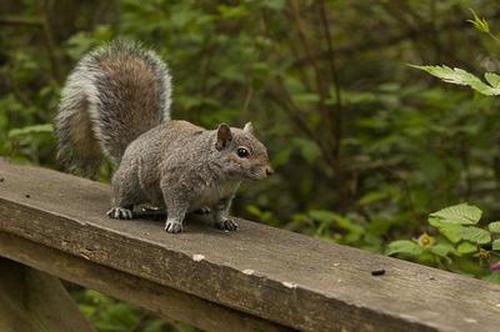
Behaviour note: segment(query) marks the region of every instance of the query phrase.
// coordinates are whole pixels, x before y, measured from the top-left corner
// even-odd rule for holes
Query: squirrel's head
[[[234,176],[254,180],[258,180],[263,179],[270,175],[274,172],[270,164],[266,148],[253,134],[253,127],[250,122],[245,125],[243,129],[235,128],[231,128],[226,124],[220,124],[216,131],[216,140],[215,147],[222,155],[222,165],[225,173]]]

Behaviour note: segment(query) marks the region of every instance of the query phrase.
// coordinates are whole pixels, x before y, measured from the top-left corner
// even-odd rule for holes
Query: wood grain
[[[78,307],[59,280],[55,277],[4,258],[0,258],[0,332],[36,332],[40,331],[63,332],[71,331],[90,332],[95,331],[87,320],[80,312]]]
[[[150,310],[168,321],[180,321],[188,323],[205,331],[218,331],[222,332],[243,331],[285,331],[290,329],[256,317],[222,306],[127,273],[121,272],[63,252],[16,236],[0,232],[0,253],[6,257],[26,265],[46,272],[63,279],[96,290]],[[86,331],[82,329],[60,329],[57,331]],[[0,318],[5,317],[0,309]],[[23,321],[14,317],[14,321]],[[0,274],[0,282],[3,278]],[[2,332],[7,330],[0,328]]]
[[[235,309],[282,325],[301,330],[364,331],[497,331],[500,324],[500,287],[460,275],[313,239],[309,237],[243,220],[237,233],[225,233],[193,222],[187,224],[185,233],[174,235],[163,233],[163,223],[145,220],[119,221],[106,218],[105,213],[109,207],[110,191],[106,185],[45,169],[0,164],[0,176],[5,179],[0,184],[0,231],[26,239],[84,259],[97,264]],[[372,277],[371,270],[385,269],[386,274]]]

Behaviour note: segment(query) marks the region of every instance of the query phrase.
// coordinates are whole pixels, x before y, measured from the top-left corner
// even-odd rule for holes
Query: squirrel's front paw
[[[227,231],[234,231],[238,229],[238,225],[232,218],[228,217],[226,217],[221,220],[217,222],[216,222],[215,226],[219,229]]]
[[[173,220],[167,220],[165,227],[165,231],[169,233],[179,233],[183,231],[183,227],[182,222],[177,221]]]
[[[120,207],[113,207],[107,212],[107,216],[111,217],[109,218],[120,219],[132,219],[133,215],[131,210],[126,208]]]

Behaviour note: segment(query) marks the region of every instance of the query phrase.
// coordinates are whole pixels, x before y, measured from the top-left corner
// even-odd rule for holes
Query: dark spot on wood
[[[373,270],[371,273],[372,276],[379,276],[384,275],[386,271],[384,270],[386,269],[376,269],[378,270]]]
[[[2,177],[0,177],[0,183],[3,182],[4,182],[4,178]]]
[[[26,198],[30,198],[31,197],[30,194],[26,194],[25,196]]]

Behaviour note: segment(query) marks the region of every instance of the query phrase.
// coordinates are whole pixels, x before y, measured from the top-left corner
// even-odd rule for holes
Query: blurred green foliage
[[[173,116],[212,128],[222,121],[237,125],[253,120],[258,135],[268,146],[277,175],[266,181],[245,186],[234,204],[234,214],[320,238],[381,253],[399,254],[408,259],[494,281],[500,278],[489,271],[488,264],[499,259],[492,248],[463,238],[455,244],[443,229],[428,221],[428,213],[467,201],[480,208],[486,214],[476,226],[488,230],[485,220],[500,220],[500,106],[500,98],[485,96],[466,88],[441,84],[406,65],[446,65],[460,68],[477,76],[484,72],[499,73],[497,26],[500,10],[497,0],[354,0],[318,1],[272,0],[215,1],[131,0],[112,1],[30,0],[0,2],[0,155],[20,163],[33,163],[58,169],[51,123],[65,76],[80,57],[94,46],[117,37],[139,40],[156,49],[170,64],[175,86]],[[119,331],[130,331],[142,313],[131,307],[104,297],[98,306],[93,300],[102,296],[85,290],[79,300],[100,331],[109,331],[107,323],[120,311]],[[102,180],[109,179],[110,167],[103,167]],[[152,324],[151,331],[171,328]],[[445,70],[442,75],[455,75]]]
[[[80,309],[92,322],[97,331],[102,332],[115,332],[130,331],[153,332],[193,332],[197,330],[179,322],[174,325],[170,325],[159,320],[152,314],[134,307],[123,302],[115,300],[94,290],[82,290],[72,292],[79,305]]]

